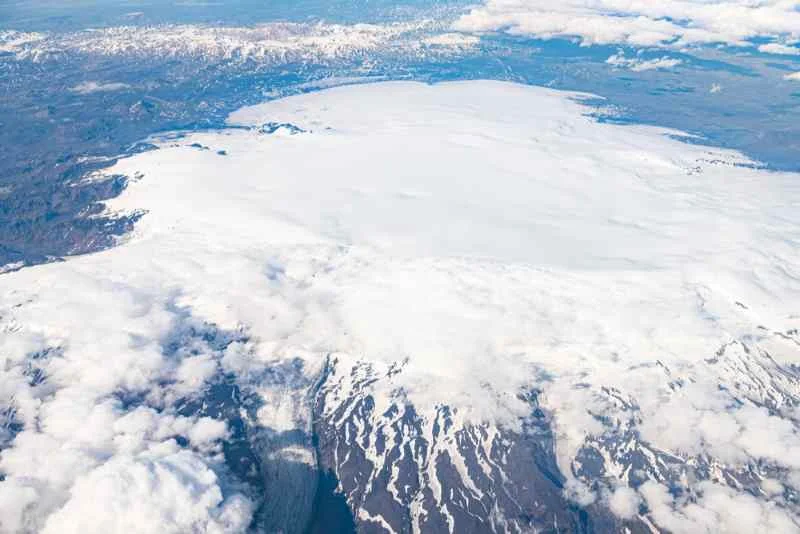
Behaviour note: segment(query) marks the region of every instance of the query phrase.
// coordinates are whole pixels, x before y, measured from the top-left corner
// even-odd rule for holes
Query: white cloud
[[[623,44],[642,47],[653,46],[673,46],[677,47],[718,43],[749,46],[749,40],[757,37],[768,38],[799,38],[800,34],[800,13],[795,2],[782,0],[767,0],[756,2],[745,0],[674,0],[654,2],[645,0],[568,0],[555,3],[542,0],[487,0],[482,6],[474,8],[456,22],[455,29],[480,32],[501,31],[534,36],[546,39],[558,37],[577,37],[584,45],[601,44]]]
[[[695,499],[679,498],[675,499],[669,493],[666,487],[656,482],[650,481],[643,485],[640,490],[653,517],[659,525],[676,534],[687,534],[724,532],[734,534],[747,534],[755,532],[770,532],[793,533],[800,532],[800,528],[785,510],[771,503],[762,502],[745,492],[739,493],[728,487],[708,482],[697,483]]]
[[[606,63],[616,67],[625,68],[638,72],[661,69],[670,69],[682,63],[682,60],[665,56],[648,60],[639,58],[626,58],[622,52],[609,57],[606,61]]]
[[[761,485],[761,489],[769,495],[771,496],[778,495],[783,493],[785,489],[783,485],[779,481],[774,479],[767,478],[762,481]]]
[[[82,493],[97,481],[95,477],[109,472],[108,462],[123,457],[136,464],[179,452],[174,437],[187,437],[194,467],[203,461],[206,471],[220,462],[217,440],[225,436],[225,423],[204,418],[176,416],[169,400],[178,396],[177,387],[185,394],[190,392],[175,374],[181,367],[181,355],[165,357],[159,341],[169,334],[177,318],[170,306],[171,295],[169,289],[133,285],[69,267],[59,275],[59,295],[34,290],[30,305],[17,308],[10,331],[7,313],[16,292],[16,284],[4,285],[3,328],[0,341],[5,372],[0,379],[0,405],[15,407],[15,418],[25,427],[0,454],[0,470],[5,476],[0,493],[17,495],[14,499],[0,498],[4,523],[10,517],[16,526],[6,529],[10,532],[38,532],[45,528],[44,521],[54,513],[87,515],[84,520],[106,521],[100,513],[86,514],[84,508],[92,500]],[[161,409],[142,407],[125,410],[119,398],[122,393],[138,397]],[[65,523],[55,522],[51,528],[95,528],[75,519]],[[156,495],[161,489],[157,466],[151,466],[155,471],[149,489]],[[65,313],[58,320],[45,310],[54,305]],[[171,478],[170,489],[182,480],[192,492],[192,479]],[[135,511],[146,515],[153,501],[143,501]],[[222,504],[207,511],[215,513],[236,495],[225,495]],[[169,514],[170,501],[164,501],[158,514]],[[32,370],[44,377],[41,381],[31,381]],[[126,499],[128,495],[108,495],[107,499]],[[93,481],[77,485],[84,478]],[[35,499],[27,498],[34,491]]]
[[[111,92],[123,90],[131,87],[128,84],[116,82],[104,83],[100,83],[92,81],[86,81],[68,89],[72,92],[79,94],[89,94],[101,92]]]
[[[784,77],[785,80],[794,81],[800,81],[800,72],[793,72],[795,73],[786,74]]]
[[[792,420],[768,414],[768,409],[745,405],[738,408],[729,408],[730,399],[728,395],[715,393],[718,377],[702,378],[649,413],[640,427],[643,438],[653,443],[658,442],[670,450],[694,456],[707,453],[729,464],[745,464],[749,458],[756,458],[791,468],[800,468],[800,436]],[[769,434],[770,440],[762,439]]]
[[[617,516],[623,519],[630,519],[638,515],[641,498],[635,490],[626,486],[620,486],[612,492],[608,498],[608,504],[611,511]]]
[[[369,388],[379,415],[401,394],[429,421],[443,403],[454,407],[453,427],[475,424],[514,429],[531,408],[515,394],[536,385],[543,408],[553,417],[557,453],[572,498],[586,503],[603,497],[571,475],[571,463],[587,440],[630,429],[654,448],[691,459],[712,458],[722,467],[771,466],[779,483],[792,486],[800,457],[795,421],[796,384],[778,368],[800,360],[792,335],[800,293],[796,245],[788,237],[800,234],[798,175],[764,172],[735,152],[679,143],[663,129],[594,123],[573,94],[497,82],[437,84],[385,83],[346,87],[279,100],[235,113],[230,122],[255,128],[193,133],[184,139],[153,140],[162,148],[121,160],[108,172],[143,176],[109,204],[111,210],[148,209],[132,235],[114,249],[0,276],[0,404],[13,407],[23,429],[0,454],[0,516],[17,530],[38,531],[80,514],[95,500],[114,511],[129,507],[154,524],[235,531],[246,522],[247,506],[222,480],[218,443],[227,433],[221,422],[176,414],[175,401],[201,390],[218,367],[255,387],[264,403],[256,417],[278,430],[308,427],[309,408],[306,392],[264,382],[259,370],[298,359],[310,384],[332,354],[337,359],[338,402],[352,392],[363,368],[374,368],[377,379]],[[639,491],[653,521],[677,532],[706,527],[732,505],[731,532],[760,523],[790,532],[796,510],[776,507],[777,493],[757,499],[738,488],[688,481],[689,490],[703,493],[696,502],[676,500],[656,484]],[[180,348],[164,351],[187,313],[222,330],[246,330],[249,338],[218,350],[180,338]],[[633,513],[636,499],[628,490],[615,488],[607,503],[622,517]],[[267,136],[256,127],[271,122],[294,124],[306,133]],[[103,513],[84,527],[114,532],[115,520]],[[313,464],[307,451],[288,448],[276,455]],[[609,456],[609,488],[627,485]],[[41,384],[30,380],[30,367],[39,367],[46,378]],[[135,408],[121,401],[124,393],[147,401]],[[189,502],[185,510],[172,510],[178,501],[164,491]],[[635,409],[610,399],[611,390]],[[193,150],[194,141],[215,150]]]
[[[575,479],[569,479],[565,485],[564,493],[569,500],[583,507],[593,504],[597,498],[596,494],[585,484]]]
[[[34,504],[38,497],[37,491],[33,488],[20,483],[15,480],[11,480],[0,483],[0,509],[3,512],[0,518],[0,531],[12,533],[15,532],[23,532],[31,530],[33,521],[28,522],[26,518],[26,509],[29,509]]]
[[[221,440],[227,436],[227,427],[225,422],[206,417],[198,419],[196,424],[193,425],[188,432],[188,437],[194,446],[207,446]]]
[[[796,46],[791,46],[779,43],[768,43],[759,46],[758,50],[765,53],[783,55],[800,55],[800,49]]]
[[[62,508],[49,517],[42,530],[42,534],[105,534],[114,532],[167,533],[204,532],[216,534],[243,532],[248,528],[252,513],[252,505],[240,496],[224,501],[216,474],[200,459],[188,452],[183,451],[156,458],[135,458],[118,456],[78,479],[70,491],[70,498]]]

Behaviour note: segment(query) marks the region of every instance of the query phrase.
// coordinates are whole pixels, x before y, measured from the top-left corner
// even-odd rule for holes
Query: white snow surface
[[[681,455],[709,455],[733,466],[761,460],[800,478],[800,449],[796,410],[787,403],[770,412],[747,400],[739,407],[720,386],[749,381],[746,375],[728,376],[706,363],[723,344],[739,340],[767,348],[776,365],[800,364],[800,348],[792,338],[771,335],[800,327],[800,175],[762,171],[738,153],[683,143],[661,128],[597,123],[580,101],[588,96],[502,82],[473,81],[431,85],[391,82],[335,88],[274,101],[233,113],[229,124],[248,127],[159,139],[160,149],[119,161],[109,172],[138,177],[107,208],[114,212],[147,211],[133,233],[114,249],[0,275],[0,405],[12,408],[24,428],[0,454],[0,532],[46,531],[74,520],[86,532],[131,532],[111,515],[135,501],[146,527],[172,516],[176,531],[189,527],[224,532],[242,531],[251,512],[243,496],[223,492],[213,471],[225,430],[202,418],[193,420],[142,408],[127,413],[114,396],[121,391],[145,392],[164,400],[201,388],[214,365],[248,379],[252,370],[300,356],[311,379],[332,353],[382,366],[405,362],[382,394],[391,397],[399,388],[423,418],[447,403],[464,423],[515,429],[531,409],[516,394],[538,386],[555,421],[559,459],[564,475],[582,442],[605,431],[593,413],[627,417],[598,390],[609,387],[638,406],[637,431],[651,447]],[[675,501],[654,481],[640,497],[624,489],[614,493],[612,505],[623,517],[635,513],[635,502],[648,501],[655,511],[648,519],[679,532],[702,532],[714,514],[726,514],[722,501],[747,503],[728,532],[768,523],[775,531],[797,531],[797,518],[781,506],[781,494],[760,500],[707,481],[705,501]],[[232,345],[223,357],[188,355],[176,362],[160,346],[181,311],[225,329],[244,328],[250,336],[247,349]],[[282,429],[304,424],[290,397],[277,395],[282,405],[263,417]],[[33,354],[51,348],[50,356],[37,361],[47,380],[33,385],[26,375]],[[187,495],[193,506],[187,511],[177,498],[137,498],[143,492]],[[195,480],[174,473],[193,465],[203,465]],[[177,433],[194,437],[185,451],[170,438]],[[761,400],[775,386],[760,382],[752,396]],[[267,135],[260,125],[292,124],[303,132],[284,126]],[[92,496],[109,484],[108,503]],[[782,388],[798,394],[796,381]],[[687,387],[672,388],[679,377]]]

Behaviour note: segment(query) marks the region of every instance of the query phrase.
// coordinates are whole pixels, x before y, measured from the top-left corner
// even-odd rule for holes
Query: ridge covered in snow
[[[0,402],[6,418],[0,440],[0,514],[3,530],[54,532],[67,521],[87,532],[114,532],[120,512],[135,502],[139,523],[160,532],[243,532],[251,521],[275,521],[257,509],[281,510],[288,487],[267,484],[263,496],[250,487],[254,477],[231,467],[225,442],[250,427],[262,469],[333,472],[358,524],[389,532],[462,532],[479,524],[499,532],[580,524],[579,509],[595,524],[617,531],[736,532],[798,532],[800,361],[799,176],[765,171],[737,153],[680,142],[677,131],[595,122],[580,101],[591,96],[506,83],[480,81],[441,84],[381,83],[334,88],[243,109],[229,117],[230,129],[151,139],[159,148],[119,161],[107,173],[132,177],[128,189],[107,206],[113,212],[147,211],[131,234],[115,249],[0,275],[0,342],[5,372],[0,377]],[[232,411],[222,400],[242,396],[253,404]],[[184,409],[192,403],[205,406],[204,416]]]
[[[107,55],[142,55],[160,57],[196,57],[208,60],[268,61],[331,60],[378,51],[406,54],[433,54],[459,51],[470,48],[478,41],[477,37],[444,31],[443,23],[431,20],[377,24],[352,24],[272,22],[248,26],[179,25],[123,26],[86,30],[78,32],[45,34],[10,31],[0,32],[0,52],[12,54],[18,59],[42,60],[68,52]]]

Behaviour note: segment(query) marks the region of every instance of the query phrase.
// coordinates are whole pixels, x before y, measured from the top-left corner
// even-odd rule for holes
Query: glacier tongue
[[[121,160],[109,172],[133,177],[125,193],[108,204],[111,212],[147,211],[131,234],[113,250],[0,275],[0,340],[6,373],[0,376],[0,403],[7,422],[0,437],[1,511],[23,530],[56,530],[67,514],[84,514],[87,531],[108,531],[112,514],[85,515],[81,507],[97,498],[86,482],[115,469],[163,470],[175,457],[210,468],[191,514],[173,513],[169,499],[154,500],[141,516],[180,518],[172,530],[211,529],[234,532],[253,519],[269,529],[303,530],[298,518],[312,506],[313,473],[321,469],[345,496],[359,530],[382,532],[589,530],[700,532],[798,531],[800,472],[798,424],[800,261],[800,177],[765,171],[736,153],[681,142],[660,128],[601,124],[588,117],[580,95],[491,81],[443,84],[385,83],[332,89],[271,102],[232,114],[229,129],[153,139],[160,149]],[[232,442],[244,435],[259,458],[265,502],[254,502],[253,475],[240,476],[223,462]],[[236,417],[204,401],[221,378],[255,401]],[[212,331],[242,333],[223,347],[197,327],[175,348],[172,334],[189,315]],[[179,400],[203,405],[202,418],[183,414]],[[107,494],[100,511],[123,505]],[[37,457],[57,459],[43,471]]]

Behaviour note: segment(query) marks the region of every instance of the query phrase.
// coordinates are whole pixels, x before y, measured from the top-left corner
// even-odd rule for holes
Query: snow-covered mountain
[[[506,83],[477,81],[441,84],[383,83],[343,87],[278,100],[232,114],[229,129],[150,139],[158,148],[119,161],[107,174],[129,176],[128,189],[107,206],[113,213],[145,212],[130,235],[114,249],[0,276],[0,340],[4,361],[0,397],[6,420],[0,453],[2,528],[14,532],[109,532],[131,521],[157,532],[332,531],[352,526],[362,532],[795,532],[799,530],[798,378],[800,277],[798,252],[800,184],[797,175],[765,171],[739,154],[684,142],[681,132],[597,122],[580,101],[590,96]]]
[[[447,27],[441,19],[379,24],[347,24],[273,22],[250,26],[178,25],[138,26],[121,26],[86,30],[77,32],[51,34],[36,32],[0,31],[0,52],[12,55],[19,60],[42,61],[68,53],[96,56],[199,58],[207,60],[265,63],[320,62],[353,57],[364,57],[371,53],[394,53],[406,56],[450,54],[472,48],[478,41],[477,36],[446,31]]]

